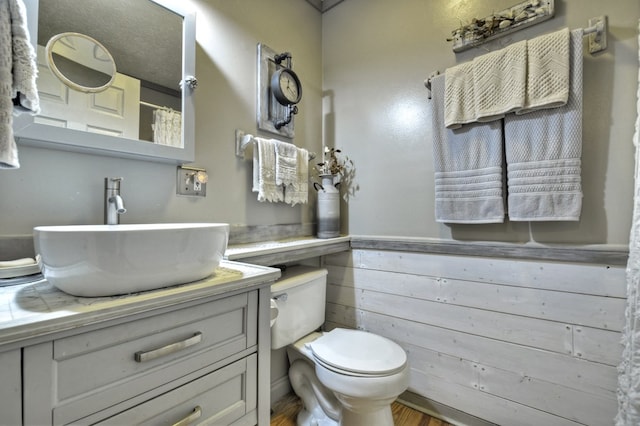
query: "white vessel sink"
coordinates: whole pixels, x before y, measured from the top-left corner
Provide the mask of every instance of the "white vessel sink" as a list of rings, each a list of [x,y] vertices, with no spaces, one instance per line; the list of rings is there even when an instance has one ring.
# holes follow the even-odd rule
[[[110,296],[155,289],[202,279],[213,274],[224,254],[228,241],[229,225],[222,223],[174,223],[166,224],[77,225],[73,226],[42,226],[34,228],[34,242],[36,254],[40,256],[43,275],[52,285],[69,294],[86,297]]]

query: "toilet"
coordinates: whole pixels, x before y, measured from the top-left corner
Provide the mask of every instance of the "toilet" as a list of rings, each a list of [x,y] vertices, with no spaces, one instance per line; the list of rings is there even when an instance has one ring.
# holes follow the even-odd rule
[[[327,332],[317,332],[325,319],[325,309],[327,270],[301,266],[286,268],[281,279],[271,286],[272,310],[271,349],[279,349],[286,346],[290,364],[289,377],[293,389],[303,402],[303,407],[297,418],[297,425],[387,426],[392,424],[391,403],[408,388],[409,368],[406,353],[399,345],[385,337],[359,330],[336,328]]]

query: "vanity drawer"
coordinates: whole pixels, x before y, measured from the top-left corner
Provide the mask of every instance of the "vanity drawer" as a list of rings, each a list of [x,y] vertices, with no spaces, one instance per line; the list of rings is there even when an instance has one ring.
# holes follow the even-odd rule
[[[257,372],[257,355],[247,357],[153,399],[103,421],[98,425],[144,425],[175,424],[183,420],[185,424],[196,424],[205,423],[215,425],[228,425],[240,419],[248,414],[254,419],[247,419],[247,424],[256,424],[257,418],[254,411],[257,404],[257,390],[255,385]]]
[[[54,423],[66,423],[117,404],[218,362],[222,365],[229,362],[222,359],[245,356],[247,349],[257,344],[257,292],[254,291],[106,328],[53,341],[53,384],[57,400],[54,405]]]

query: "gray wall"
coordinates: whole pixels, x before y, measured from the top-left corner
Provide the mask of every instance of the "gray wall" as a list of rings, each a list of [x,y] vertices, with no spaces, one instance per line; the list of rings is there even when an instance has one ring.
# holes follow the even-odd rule
[[[321,60],[321,14],[304,0],[243,0],[230,2],[223,0],[191,0],[197,15],[197,45],[196,72],[199,84],[196,90],[196,165],[207,169],[210,176],[206,198],[177,197],[175,191],[176,167],[171,165],[82,154],[23,146],[19,146],[21,169],[0,171],[0,237],[31,234],[33,227],[39,225],[83,224],[101,223],[103,219],[103,178],[107,176],[124,176],[122,191],[128,211],[122,218],[122,223],[207,221],[226,222],[236,225],[263,225],[311,223],[315,196],[308,205],[292,207],[284,204],[258,203],[251,189],[252,165],[250,160],[242,160],[235,157],[234,132],[238,128],[255,134],[256,62],[256,44],[261,42],[278,51],[289,51],[293,53],[294,66],[304,85],[304,94],[296,121],[296,144],[318,153],[321,148],[322,69]],[[11,258],[11,253],[0,253],[0,257]]]
[[[578,0],[556,1],[556,18],[485,46],[494,49],[505,43],[531,37],[562,27],[584,27],[590,17],[607,14],[610,22],[609,49],[595,56],[585,55],[584,98],[583,213],[581,222],[453,226],[435,223],[433,209],[433,168],[424,79],[434,70],[441,70],[486,51],[482,47],[455,55],[445,37],[463,20],[512,5],[511,0],[494,0],[488,5],[465,2],[463,7],[444,0],[345,1],[322,15],[302,0],[191,1],[197,12],[197,75],[200,83],[196,93],[196,165],[206,168],[211,176],[206,199],[183,198],[175,196],[175,166],[20,146],[21,170],[0,171],[0,236],[30,234],[33,225],[97,223],[102,220],[102,177],[120,175],[124,177],[123,192],[129,209],[122,222],[221,221],[242,225],[306,224],[313,221],[314,196],[309,205],[292,207],[258,202],[250,191],[251,163],[234,157],[233,142],[235,128],[255,133],[255,50],[258,42],[293,53],[295,66],[304,84],[304,95],[296,121],[296,144],[318,152],[322,141],[340,148],[355,161],[357,192],[343,208],[343,232],[362,235],[388,235],[499,241],[627,245],[631,217],[633,155],[632,136],[635,113],[635,88],[637,84],[637,27],[640,5],[633,0],[606,3]]]
[[[455,54],[446,38],[463,22],[482,17],[517,3],[512,0],[497,0],[478,2],[439,0],[348,0],[323,14],[324,131],[327,143],[342,148],[357,165],[356,179],[360,189],[350,201],[344,224],[352,235],[388,235],[469,240],[593,244],[627,244],[631,218],[633,187],[633,147],[631,142],[636,114],[635,103],[638,71],[637,52],[637,32],[640,4],[635,0],[604,2],[593,0],[556,0],[556,14],[553,19],[466,52]],[[583,212],[580,222],[520,223],[514,222],[496,225],[444,225],[435,223],[432,149],[427,94],[423,81],[433,70],[443,72],[446,68],[518,40],[530,38],[567,26],[572,29],[588,26],[588,19],[600,15],[609,15],[609,49],[592,57],[585,49],[584,70]]]

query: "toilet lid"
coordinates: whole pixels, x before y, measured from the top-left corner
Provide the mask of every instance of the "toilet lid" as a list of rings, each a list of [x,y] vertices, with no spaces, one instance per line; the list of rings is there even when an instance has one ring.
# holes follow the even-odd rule
[[[308,344],[315,358],[326,366],[349,372],[372,375],[394,374],[404,368],[407,358],[405,351],[396,343],[384,337],[362,331],[337,328],[329,332],[325,333],[319,338]]]

